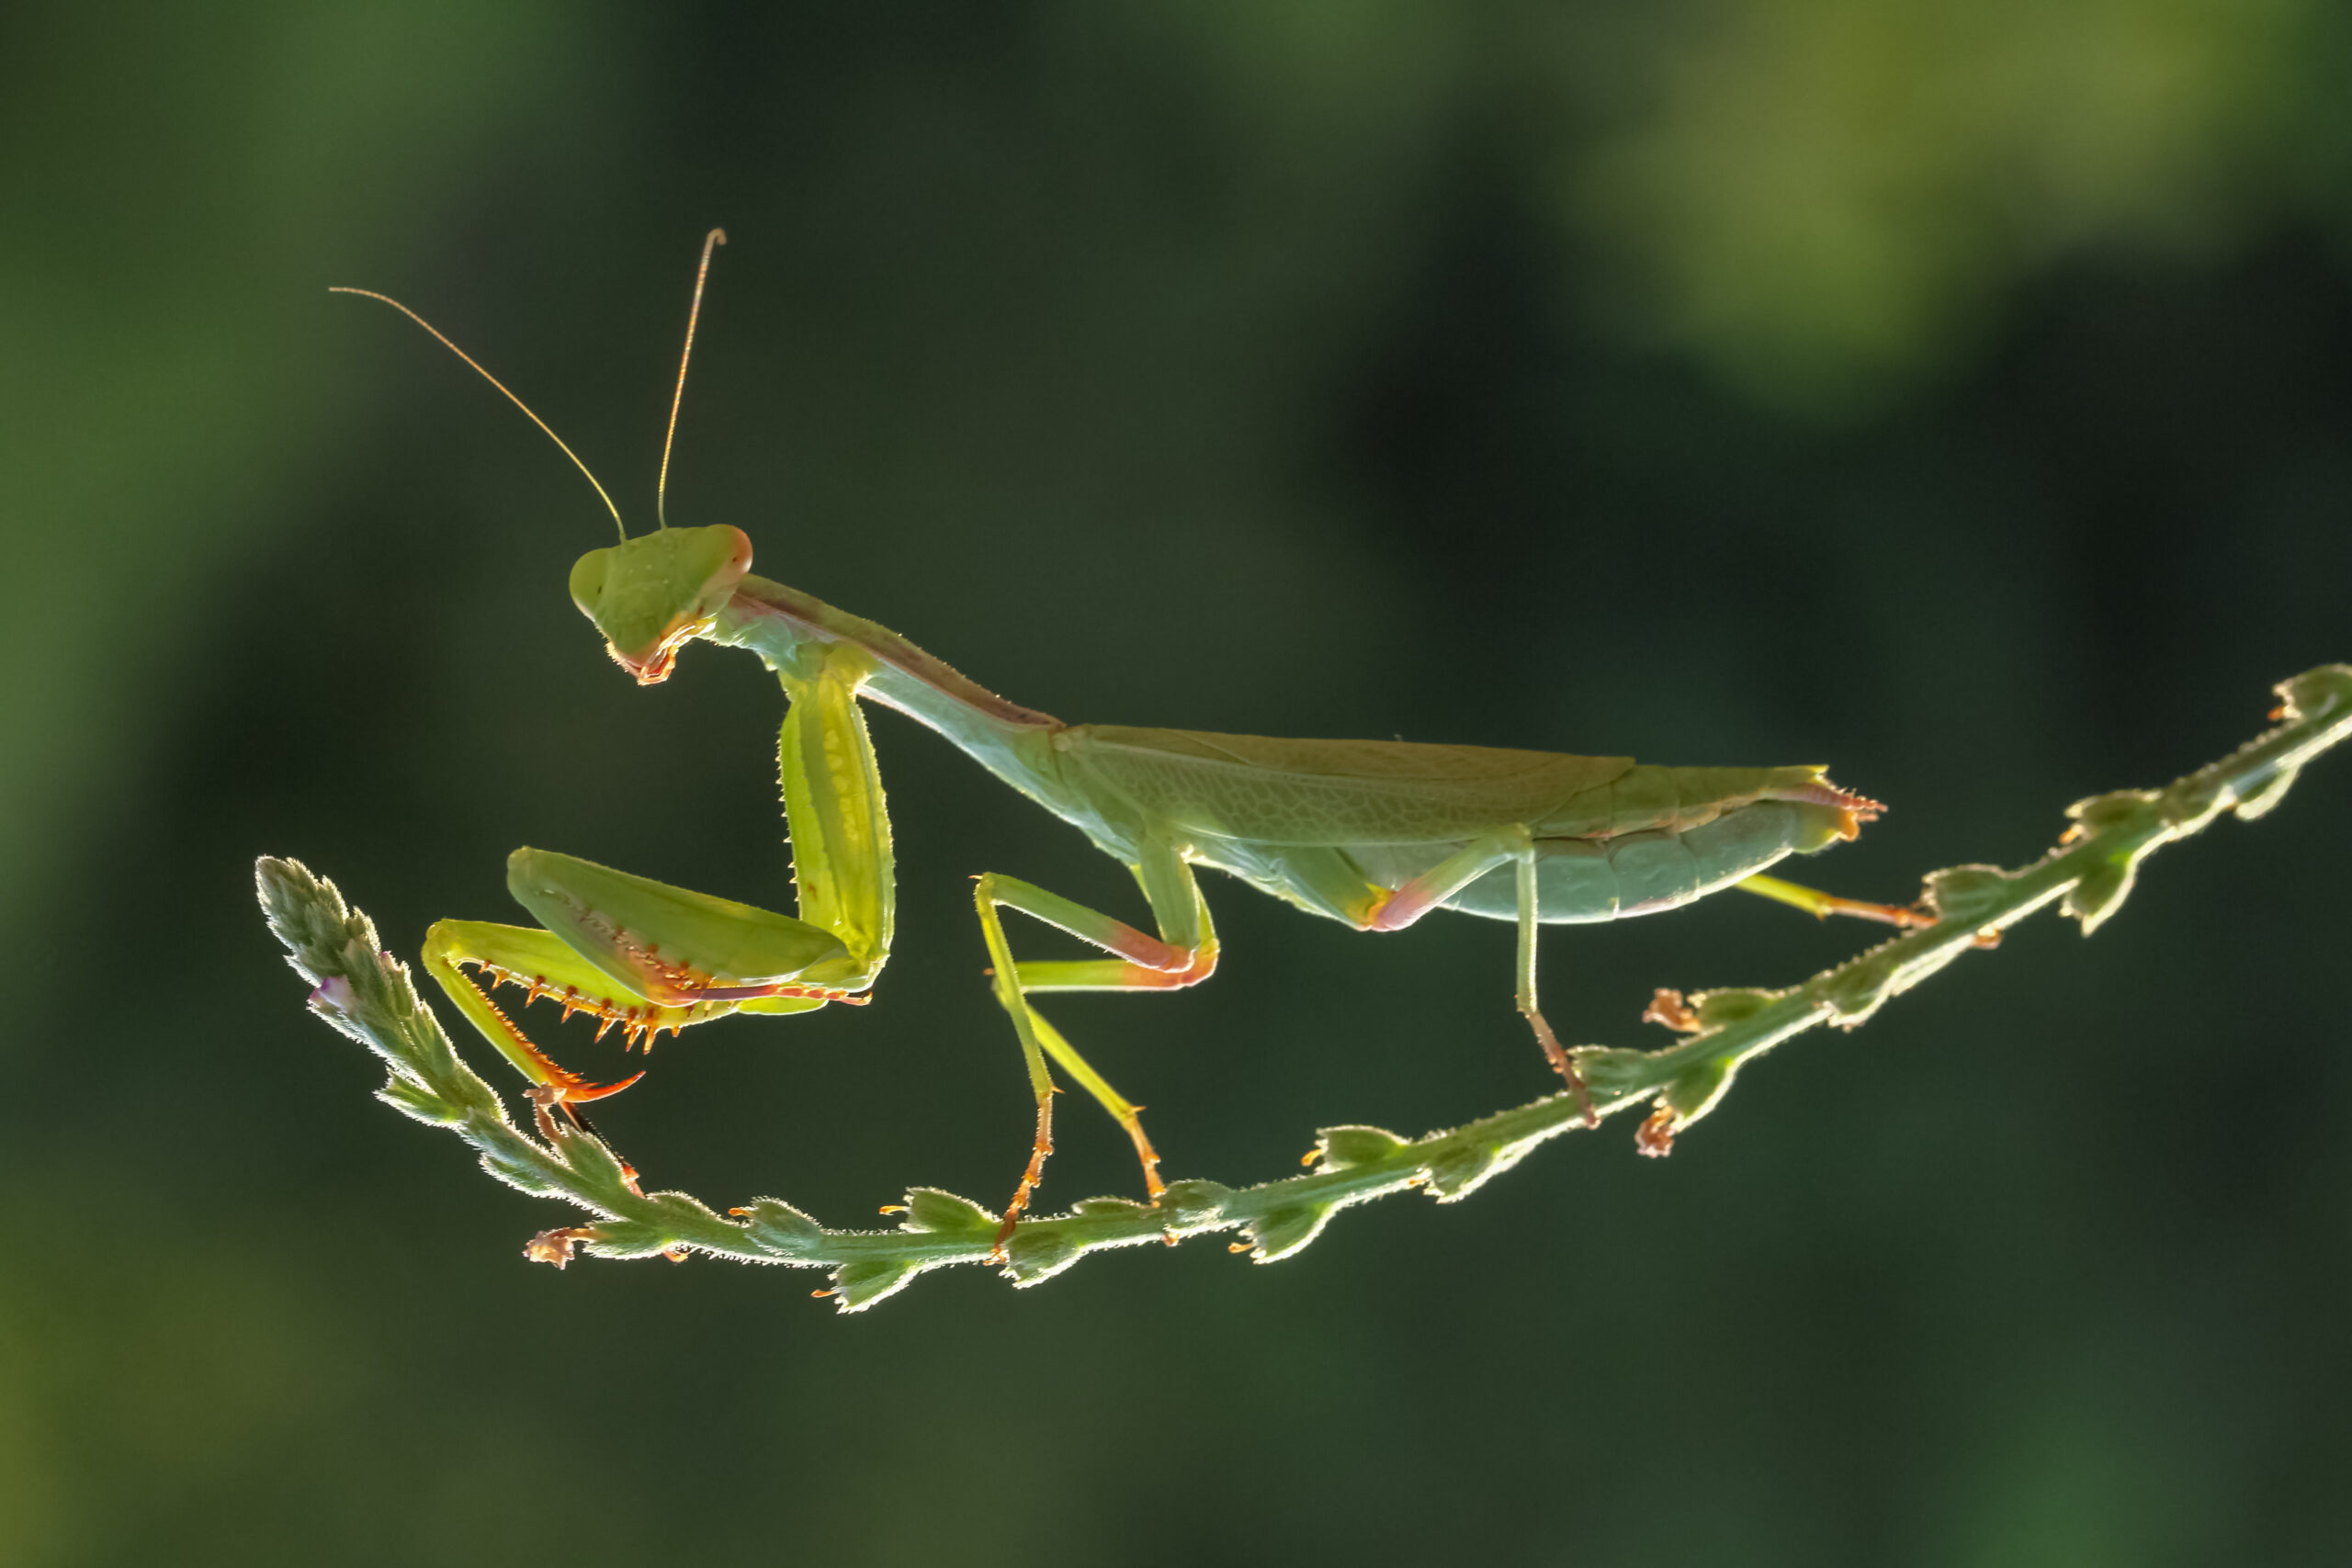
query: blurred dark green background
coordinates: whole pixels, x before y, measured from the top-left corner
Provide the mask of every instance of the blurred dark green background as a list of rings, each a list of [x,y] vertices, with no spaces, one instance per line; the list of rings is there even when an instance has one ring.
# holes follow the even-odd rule
[[[806,1297],[815,1277],[696,1263],[529,1267],[519,1244],[564,1212],[492,1185],[454,1142],[370,1101],[374,1066],[309,1016],[252,907],[251,857],[291,853],[337,879],[406,953],[438,915],[507,918],[503,856],[529,841],[771,906],[786,902],[771,750],[781,698],[752,660],[700,649],[656,692],[622,679],[561,589],[609,525],[558,453],[413,328],[327,284],[398,293],[512,379],[645,521],[695,243],[727,225],[673,477],[673,517],[748,528],[763,570],[901,630],[1016,699],[1075,719],[1528,745],[1690,762],[1820,761],[1896,811],[1809,874],[1846,891],[1903,898],[1928,866],[2037,853],[2078,795],[2170,779],[2256,730],[2271,681],[2351,652],[2352,28],[2318,0],[1761,0],[842,7],[250,1],[201,7],[14,5],[0,22],[1,933],[11,989],[0,1049],[0,1563],[851,1562],[2322,1563],[2351,1557],[2352,1085],[2341,1020],[2352,764],[2321,766],[2273,818],[2166,853],[2095,942],[2045,919],[1852,1034],[1791,1046],[1663,1165],[1635,1158],[1626,1127],[1558,1145],[1457,1209],[1393,1199],[1266,1269],[1210,1244],[1106,1257],[1031,1293],[966,1269],[846,1321]],[[724,1203],[773,1192],[843,1224],[919,1181],[999,1201],[1028,1135],[1017,1052],[984,991],[966,877],[994,867],[1125,910],[1125,877],[929,736],[886,713],[875,724],[900,834],[901,943],[873,1009],[700,1031],[601,1120],[650,1179]],[[1054,1015],[1151,1114],[1172,1175],[1277,1176],[1326,1122],[1445,1126],[1548,1089],[1510,1001],[1508,929],[1457,919],[1377,942],[1214,885],[1228,961],[1201,993],[1065,1000]],[[1549,938],[1546,1001],[1568,1037],[1631,1044],[1650,987],[1789,983],[1867,940],[1728,897],[1672,918]],[[1136,1185],[1116,1131],[1070,1100],[1047,1202]]]

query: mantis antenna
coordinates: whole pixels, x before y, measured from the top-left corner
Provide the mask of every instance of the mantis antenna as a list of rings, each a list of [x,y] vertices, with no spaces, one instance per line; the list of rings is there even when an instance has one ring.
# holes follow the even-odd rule
[[[515,394],[449,339],[410,308],[384,294],[360,288],[331,286],[329,292],[355,295],[378,300],[401,312],[429,333],[516,405],[576,466],[598,493],[611,513],[624,543],[628,540],[625,525],[613,500],[585,464],[560,436]]]
[[[685,378],[709,265],[715,247],[727,243],[723,229],[714,228],[706,237],[693,294],[681,363],[668,425],[657,486],[657,520],[659,526],[666,530],[666,479]]]

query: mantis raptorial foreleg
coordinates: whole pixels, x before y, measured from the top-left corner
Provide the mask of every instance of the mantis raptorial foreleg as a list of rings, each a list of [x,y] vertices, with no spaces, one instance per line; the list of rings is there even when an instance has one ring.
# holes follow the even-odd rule
[[[891,835],[878,768],[857,694],[873,661],[856,648],[833,645],[811,649],[804,659],[776,671],[790,703],[779,736],[779,770],[801,918],[839,934],[846,946],[878,970],[889,949],[895,919],[895,872]]]
[[[543,996],[600,1020],[599,1036],[617,1025],[629,1045],[736,1011],[793,1014],[836,1001],[855,1003],[887,960],[895,917],[890,827],[856,691],[871,663],[854,649],[813,648],[806,658],[778,671],[790,702],[779,740],[780,766],[801,909],[799,919],[679,888],[548,852],[524,849],[510,859],[509,890],[547,929],[537,930],[470,921],[442,920],[428,933],[426,968],[479,1031],[555,1104],[603,1098],[637,1080],[597,1086],[552,1062],[492,999],[488,992],[509,981],[525,988],[525,1005]]]
[[[619,1027],[626,1044],[650,1046],[655,1036],[735,1012],[792,1014],[836,1002],[857,1003],[879,960],[858,957],[833,933],[810,922],[675,887],[550,852],[525,849],[509,857],[509,890],[548,927],[542,930],[466,920],[440,920],[429,931],[423,956],[427,969],[471,1023],[532,1082],[566,1104],[602,1098],[637,1080],[598,1087],[552,1062],[490,998],[498,986],[511,983],[525,988],[525,1007],[544,996],[560,1004],[564,1018],[584,1011],[599,1020],[598,1036]]]
[[[1191,868],[1180,852],[1163,844],[1148,844],[1143,857],[1131,867],[1160,929],[1159,937],[1030,883],[992,872],[977,879],[976,904],[991,964],[994,994],[1014,1024],[1036,1102],[1037,1123],[1031,1158],[1003,1220],[1007,1235],[1041,1178],[1045,1160],[1051,1152],[1051,1098],[1055,1090],[1046,1057],[1061,1065],[1126,1131],[1136,1147],[1148,1191],[1155,1200],[1164,1189],[1155,1152],[1141,1125],[1138,1108],[1120,1095],[1025,999],[1032,991],[1161,990],[1194,986],[1214,973],[1218,953],[1212,920]],[[1009,907],[1115,955],[1108,960],[1019,962],[1013,959],[1000,911]]]

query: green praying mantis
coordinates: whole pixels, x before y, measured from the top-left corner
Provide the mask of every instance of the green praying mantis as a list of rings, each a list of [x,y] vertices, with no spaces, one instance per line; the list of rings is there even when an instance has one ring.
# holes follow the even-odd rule
[[[979,874],[973,888],[994,998],[1012,1021],[1035,1103],[1031,1153],[1002,1218],[1000,1249],[1038,1186],[1050,1151],[1057,1066],[1125,1129],[1155,1201],[1165,1189],[1136,1106],[1115,1089],[1031,1002],[1041,992],[1181,990],[1214,973],[1219,944],[1194,868],[1208,865],[1305,910],[1369,932],[1398,932],[1440,908],[1516,923],[1516,1007],[1591,1122],[1582,1079],[1537,1005],[1538,926],[1595,922],[1673,908],[1731,886],[1812,911],[1925,925],[1925,912],[1835,897],[1760,874],[1781,859],[1849,839],[1883,807],[1830,784],[1822,766],[1679,769],[1608,757],[1397,741],[1291,739],[1064,721],[996,696],[897,634],[783,584],[751,575],[752,541],[733,525],[668,526],[665,478],[717,230],[702,248],[657,489],[657,530],[632,538],[602,483],[528,406],[423,318],[387,296],[353,288],[407,314],[523,410],[595,486],[622,536],[573,567],[569,589],[620,666],[646,686],[668,680],[681,649],[695,640],[752,651],[776,674],[786,698],[778,753],[799,911],[789,917],[532,848],[509,858],[508,886],[537,928],[446,919],[430,929],[423,960],[455,1005],[526,1078],[542,1116],[617,1092],[644,1075],[597,1085],[552,1061],[491,998],[505,983],[623,1032],[625,1048],[729,1013],[785,1014],[864,1001],[890,954],[896,902],[891,827],[861,703],[880,703],[933,729],[1011,788],[1078,829],[1136,878],[1152,931],[1001,872]],[[1001,918],[1008,908],[1059,929],[1107,956],[1080,960],[1017,960]]]

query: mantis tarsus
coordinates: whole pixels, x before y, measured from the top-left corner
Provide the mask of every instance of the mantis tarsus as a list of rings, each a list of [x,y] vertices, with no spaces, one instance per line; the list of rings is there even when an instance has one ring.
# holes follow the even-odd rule
[[[1134,875],[1157,929],[1151,932],[1001,872],[979,875],[974,892],[995,995],[1016,1032],[1036,1105],[1032,1153],[1002,1219],[1005,1235],[1028,1202],[1051,1148],[1052,1062],[1072,1077],[1125,1129],[1155,1200],[1164,1187],[1137,1112],[1028,1001],[1039,991],[1182,989],[1209,977],[1219,948],[1193,867],[1209,864],[1301,908],[1370,931],[1398,931],[1440,907],[1517,923],[1517,1003],[1549,1061],[1581,1100],[1584,1086],[1537,1005],[1536,927],[1656,912],[1733,886],[1810,910],[1923,924],[1924,913],[1836,897],[1759,874],[1781,859],[1849,838],[1883,808],[1828,783],[1821,767],[1674,768],[1557,753],[1388,741],[1298,740],[1065,722],[997,697],[896,634],[782,584],[749,575],[752,545],[735,526],[660,526],[633,539],[594,475],[519,399],[406,306],[370,293],[411,317],[514,401],[577,464],[612,512],[622,542],[585,555],[571,572],[571,596],[605,638],[609,654],[642,685],[667,680],[682,647],[695,639],[753,651],[777,674],[788,701],[778,751],[799,903],[794,919],[534,849],[510,858],[509,888],[544,930],[445,919],[432,927],[423,957],[453,1002],[529,1080],[542,1111],[595,1100],[636,1081],[594,1086],[551,1061],[464,970],[592,1013],[632,1044],[729,1012],[790,1013],[861,998],[888,958],[895,907],[891,829],[860,700],[879,702],[933,729],[1022,795],[1073,825]],[[1080,961],[1017,961],[1001,919],[1007,908],[1058,928],[1108,956]],[[671,415],[672,438],[712,249],[723,233],[706,239]],[[669,439],[656,497],[665,498]]]

